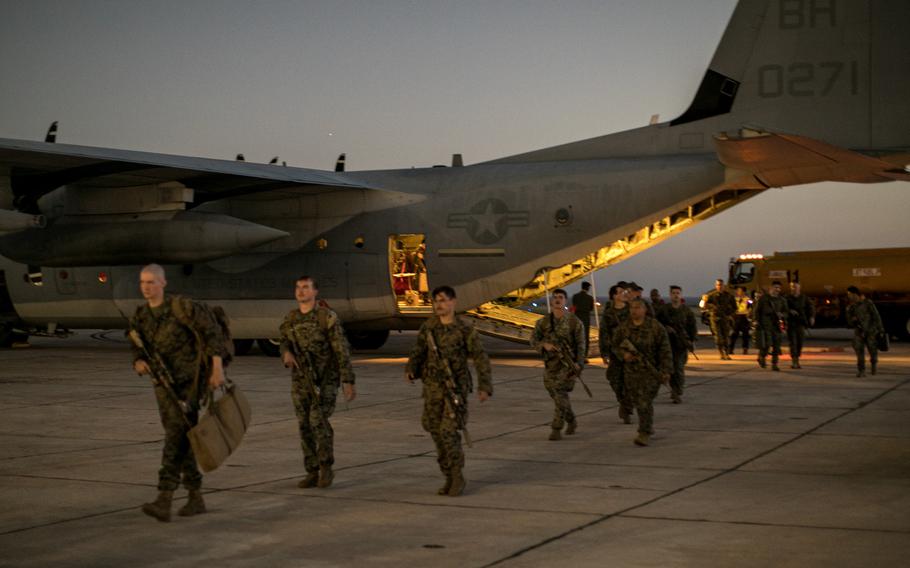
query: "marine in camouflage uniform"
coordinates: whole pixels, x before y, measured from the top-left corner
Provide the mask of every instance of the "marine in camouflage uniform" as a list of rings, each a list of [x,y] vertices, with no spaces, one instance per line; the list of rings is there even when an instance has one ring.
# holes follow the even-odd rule
[[[709,314],[711,328],[714,335],[716,345],[722,360],[727,360],[731,359],[728,351],[732,328],[733,318],[736,312],[736,302],[734,297],[725,287],[723,280],[718,279],[715,284],[715,289],[707,295],[704,306]]]
[[[612,355],[611,341],[615,330],[629,318],[629,306],[625,301],[626,291],[618,285],[614,285],[609,291],[610,301],[605,305],[599,327],[599,345],[602,358],[607,366],[606,373],[606,378],[612,389],[619,405],[618,410],[619,418],[625,423],[631,423],[631,415],[633,411],[633,406],[628,398],[623,377],[623,359]],[[617,308],[617,303],[622,305]]]
[[[814,324],[815,309],[813,304],[806,295],[800,293],[800,282],[791,282],[791,293],[785,298],[788,308],[787,331],[791,361],[791,368],[797,369],[801,368],[799,361],[807,328]]]
[[[857,377],[865,377],[865,350],[868,349],[871,367],[870,371],[873,376],[877,373],[878,351],[877,339],[880,334],[885,333],[880,315],[873,302],[860,293],[857,287],[851,286],[848,290],[848,296],[851,302],[847,309],[847,324],[854,329],[853,345],[857,358]]]
[[[680,403],[685,384],[685,366],[687,362],[689,350],[697,337],[697,331],[695,318],[692,312],[686,305],[682,303],[681,288],[677,286],[670,286],[671,302],[663,304],[658,308],[657,319],[665,328],[669,336],[673,362],[673,366],[670,378],[671,397],[674,403]]]
[[[673,363],[671,349],[667,333],[663,326],[654,318],[646,317],[646,308],[641,300],[633,300],[630,304],[630,318],[619,326],[614,332],[611,345],[613,355],[624,360],[624,379],[629,398],[638,412],[639,418],[638,434],[633,443],[646,447],[653,432],[653,401],[657,394],[661,383],[668,382]],[[635,347],[633,351],[624,346],[626,339]]]
[[[560,440],[562,428],[566,426],[566,435],[575,434],[577,423],[568,394],[573,390],[577,374],[584,366],[586,346],[583,323],[573,314],[565,311],[566,295],[565,291],[558,289],[552,292],[553,312],[538,320],[530,340],[531,347],[543,355],[545,364],[544,375],[544,386],[554,402],[554,411],[549,439],[553,441]],[[565,357],[560,355],[560,349],[565,353]],[[576,370],[569,366],[575,364]]]
[[[318,487],[325,488],[330,486],[334,477],[334,432],[329,420],[334,411],[339,386],[344,385],[346,399],[351,400],[356,396],[354,375],[351,364],[350,349],[339,319],[332,310],[316,304],[317,284],[310,277],[302,277],[296,282],[295,295],[300,307],[288,313],[280,327],[281,344],[280,349],[285,366],[292,367],[291,395],[297,417],[305,468],[307,475],[297,485],[302,488]]]
[[[217,387],[223,382],[222,358],[227,356],[220,328],[209,311],[199,304],[186,298],[163,295],[166,282],[164,270],[161,266],[152,264],[143,268],[140,274],[140,288],[148,302],[139,306],[130,321],[128,333],[136,331],[149,354],[132,342],[133,368],[141,374],[150,374],[156,363],[147,358],[158,356],[172,379],[172,395],[162,384],[162,378],[156,377],[154,391],[165,436],[158,482],[159,498],[142,506],[143,512],[165,522],[169,521],[173,493],[181,483],[189,492],[189,500],[178,512],[182,517],[206,512],[201,492],[202,477],[186,433],[197,423],[200,401],[206,395],[206,385],[202,383],[208,378],[208,386]],[[184,413],[173,396],[186,404],[188,412]]]
[[[769,293],[763,294],[756,305],[756,317],[759,349],[758,362],[762,368],[766,367],[766,358],[770,347],[772,362],[772,368],[775,372],[780,370],[778,364],[781,347],[781,335],[780,322],[785,321],[789,312],[786,300],[780,294],[781,287],[780,282],[774,281],[771,286]]]
[[[491,367],[476,330],[455,316],[455,292],[451,287],[443,286],[433,290],[434,309],[437,314],[424,322],[420,328],[416,343],[410,352],[406,368],[407,379],[412,382],[419,377],[422,381],[422,393],[424,405],[421,423],[424,430],[430,433],[436,448],[439,468],[446,478],[445,484],[437,492],[441,495],[457,496],[462,493],[466,484],[463,473],[465,460],[460,433],[466,426],[468,417],[467,398],[473,387],[468,360],[473,360],[478,376],[478,398],[482,402],[492,395]]]

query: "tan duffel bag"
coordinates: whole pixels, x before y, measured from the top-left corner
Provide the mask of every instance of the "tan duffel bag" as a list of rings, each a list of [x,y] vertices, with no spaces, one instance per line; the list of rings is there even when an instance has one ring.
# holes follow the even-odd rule
[[[210,472],[219,467],[240,444],[251,419],[251,409],[250,404],[234,383],[228,380],[223,388],[223,395],[216,400],[213,394],[210,398],[206,411],[199,420],[198,424],[189,431],[188,436],[199,468],[204,472]]]

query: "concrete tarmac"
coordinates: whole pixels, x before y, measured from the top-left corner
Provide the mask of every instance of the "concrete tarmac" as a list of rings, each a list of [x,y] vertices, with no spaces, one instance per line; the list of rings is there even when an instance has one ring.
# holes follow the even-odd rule
[[[791,370],[785,355],[780,373],[758,368],[753,354],[721,362],[703,337],[698,361],[690,360],[684,404],[674,405],[663,387],[655,404],[655,435],[649,448],[633,446],[636,427],[619,422],[616,404],[599,361],[584,371],[595,398],[589,400],[579,387],[571,395],[579,420],[578,433],[555,443],[547,440],[552,404],[543,387],[541,361],[527,348],[484,338],[493,363],[495,396],[485,404],[471,398],[469,427],[475,445],[467,450],[466,495],[456,498],[435,495],[441,483],[431,439],[420,427],[420,388],[403,381],[403,367],[414,333],[393,334],[384,349],[355,354],[358,398],[347,406],[340,398],[332,421],[336,435],[336,479],[330,489],[297,489],[303,467],[287,372],[276,359],[255,355],[238,358],[228,371],[253,404],[253,422],[240,449],[219,469],[204,477],[208,514],[161,523],[140,513],[139,505],[154,498],[163,435],[149,381],[133,374],[123,332],[83,332],[66,340],[34,339],[30,348],[0,351],[0,566],[402,566],[465,567],[498,566],[898,566],[910,556],[910,345],[897,344],[881,357],[879,375],[856,379],[854,355],[844,332],[809,339],[801,370]],[[186,497],[180,490],[174,513]]]

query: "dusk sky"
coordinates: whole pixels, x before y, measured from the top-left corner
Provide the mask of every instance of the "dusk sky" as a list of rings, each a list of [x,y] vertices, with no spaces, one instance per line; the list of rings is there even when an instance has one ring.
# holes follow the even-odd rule
[[[58,142],[230,159],[240,151],[251,161],[266,162],[276,154],[290,165],[331,170],[338,153],[347,152],[348,170],[420,167],[449,163],[452,153],[462,153],[467,164],[646,125],[653,113],[668,121],[688,106],[734,7],[733,0],[521,1],[182,1],[0,1],[0,138],[41,139],[52,120],[60,120]],[[728,258],[743,252],[909,246],[910,184],[896,182],[873,185],[823,184],[769,191],[597,276],[599,293],[618,279],[633,279],[648,288],[678,283],[692,296],[710,287],[713,278],[725,274]]]

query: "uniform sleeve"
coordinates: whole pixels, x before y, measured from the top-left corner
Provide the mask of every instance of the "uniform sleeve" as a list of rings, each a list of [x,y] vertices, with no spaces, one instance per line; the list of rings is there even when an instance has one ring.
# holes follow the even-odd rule
[[[605,358],[611,354],[611,349],[612,335],[609,330],[607,325],[606,310],[606,305],[603,312],[603,314],[600,319],[598,342],[601,355]]]
[[[731,294],[727,293],[725,297],[726,308],[725,315],[730,316],[736,313],[736,303],[734,298]]]
[[[623,361],[623,353],[621,352],[620,345],[625,338],[622,324],[613,331],[608,345],[610,356],[618,361]]]
[[[856,303],[851,304],[847,307],[846,316],[847,324],[849,328],[853,328],[857,327],[856,308]]]
[[[473,359],[475,368],[477,372],[478,391],[484,391],[491,395],[493,394],[493,389],[491,375],[491,368],[488,356],[483,347],[476,329],[471,327],[467,335],[467,346],[469,355]]]
[[[144,360],[147,358],[140,347],[138,347],[130,338],[130,345],[134,363],[139,360]],[[130,331],[135,330],[140,331],[139,318],[139,310],[142,308],[138,308],[129,321],[129,326],[127,330],[127,338],[129,336]]]
[[[416,343],[411,349],[406,366],[406,373],[416,378],[420,377],[422,369],[425,367],[429,348],[426,336],[428,332],[426,323],[424,323],[419,330]]]
[[[685,308],[685,329],[690,341],[693,342],[697,339],[697,330],[695,316],[689,308]]]
[[[331,331],[330,344],[339,368],[340,378],[342,383],[355,384],[355,376],[352,367],[350,349],[345,333],[340,321],[336,314],[332,313],[328,316],[332,322],[330,326]]]
[[[672,353],[667,332],[663,327],[658,325],[654,327],[656,331],[657,363],[658,367],[661,373],[670,373],[673,367]]]
[[[576,346],[576,350],[574,359],[577,364],[583,367],[585,363],[586,347],[587,337],[585,337],[584,329],[584,325],[577,316],[569,315],[576,320],[576,324],[574,326],[574,340],[573,344]]]
[[[530,338],[530,347],[539,353],[543,353],[543,348],[540,346],[544,339],[544,333],[543,329],[545,317],[541,317],[536,323]]]
[[[871,329],[874,333],[879,334],[884,332],[884,327],[879,313],[876,307],[873,302],[869,301],[869,308],[871,324]]]
[[[280,351],[282,358],[286,352],[292,352],[292,347],[291,343],[293,342],[291,316],[289,313],[283,321],[279,329],[280,337]]]
[[[194,331],[198,334],[201,341],[201,346],[204,357],[209,359],[215,356],[224,357],[227,355],[224,351],[224,338],[219,325],[215,320],[210,310],[205,308],[197,302],[193,301],[186,301],[184,305],[190,309],[189,321]],[[177,299],[178,302],[184,302],[184,299]]]

